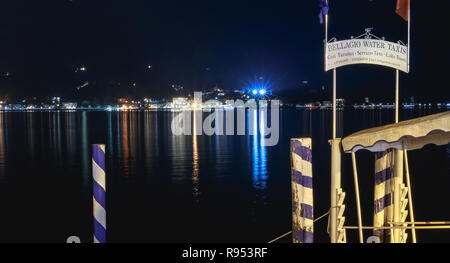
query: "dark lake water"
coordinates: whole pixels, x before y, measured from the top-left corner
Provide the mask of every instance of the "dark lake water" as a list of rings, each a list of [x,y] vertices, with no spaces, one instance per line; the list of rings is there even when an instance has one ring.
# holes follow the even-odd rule
[[[94,111],[58,112],[0,112],[0,242],[64,242],[68,236],[77,235],[84,242],[92,242],[91,143],[102,143],[106,144],[107,202],[107,238],[109,242],[266,242],[291,229],[291,207],[289,139],[293,137],[313,137],[313,162],[315,217],[327,212],[329,204],[330,149],[327,141],[331,136],[331,111],[282,109],[280,113],[280,142],[274,147],[262,147],[257,136],[173,136],[169,127],[174,113],[158,111],[98,112]],[[411,152],[409,156],[416,220],[450,220],[450,205],[447,198],[450,185],[450,147],[429,145],[423,149]],[[338,136],[345,136],[361,129],[392,123],[394,113],[390,110],[346,110],[338,112]],[[364,225],[372,225],[374,157],[372,153],[362,151],[357,153]],[[343,187],[347,194],[346,225],[357,225],[350,155],[343,157]],[[450,230],[418,231],[418,241],[450,242]],[[315,224],[315,242],[328,242],[326,218]],[[402,120],[433,113],[433,111],[418,111],[410,110],[401,112]],[[348,231],[348,241],[357,241],[357,231]],[[280,242],[291,241],[289,236]]]

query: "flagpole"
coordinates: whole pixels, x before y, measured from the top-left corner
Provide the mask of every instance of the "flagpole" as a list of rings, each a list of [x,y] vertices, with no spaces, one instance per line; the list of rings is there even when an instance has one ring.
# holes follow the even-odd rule
[[[406,175],[408,190],[409,206],[410,218],[411,220],[413,228],[414,226],[414,217],[413,208],[412,195],[410,183],[409,172],[407,155],[407,151],[405,150],[404,150],[404,158],[406,169]],[[408,16],[408,74],[410,70],[410,60],[411,34],[411,0],[409,1]],[[411,231],[412,233],[412,239],[413,243],[417,243],[417,241],[416,232],[414,228]]]
[[[395,149],[394,152],[394,174],[395,174],[393,182],[394,183],[393,188],[394,189],[393,194],[394,198],[393,205],[393,215],[394,221],[400,220],[402,215],[401,201],[400,198],[402,189],[403,181],[403,150]],[[400,70],[396,69],[396,76],[395,99],[395,123],[399,123],[399,108],[400,110],[399,101],[399,71]],[[409,74],[410,58],[410,1],[408,1],[408,35],[407,46],[408,50],[407,57],[407,70]],[[400,229],[394,229],[393,234],[394,243],[407,242],[402,238]]]
[[[396,74],[395,91],[395,123],[398,123],[399,119],[399,71],[400,70],[396,69]]]
[[[409,74],[410,66],[410,36],[411,20],[411,13],[410,15],[411,6],[410,4],[411,0],[409,1],[408,16],[408,41],[407,39],[408,47],[408,57],[407,61],[408,63],[407,68]]]
[[[337,234],[336,231],[336,209],[333,208],[336,206],[336,197],[334,189],[335,189],[335,183],[333,179],[333,170],[331,167],[331,171],[330,200],[330,226],[329,230],[330,240],[331,243],[336,243],[336,238]],[[325,15],[325,28],[324,51],[324,68],[326,72],[327,64],[326,66],[327,60],[327,54],[328,32],[328,11]],[[333,135],[334,133],[334,114],[333,116]],[[328,0],[324,3],[328,6]],[[333,157],[331,161],[333,167]],[[333,143],[332,145],[332,150],[333,148]],[[331,154],[333,155],[333,150]]]
[[[326,64],[327,50],[326,45],[327,47],[328,39],[328,14],[325,14],[325,35],[324,52],[324,66],[326,69]],[[328,4],[328,1],[327,2]]]
[[[331,167],[330,204],[330,242],[335,243],[339,242],[338,238],[337,223],[338,218],[337,215],[338,211],[337,202],[337,193],[340,188],[341,183],[340,180],[340,140],[336,140],[336,67],[333,70],[333,102],[332,139],[334,139],[330,141],[332,150],[331,155]],[[325,52],[324,50],[325,58],[324,60],[325,64],[325,69],[326,67],[327,54],[328,32],[328,12],[325,16],[325,44],[324,42]],[[326,1],[327,7],[329,1]]]
[[[336,68],[334,68],[333,71],[333,115],[332,120],[332,138],[335,139],[336,139]],[[324,44],[325,49],[324,53],[325,55],[324,59],[325,65],[326,68],[326,64],[327,50],[326,46],[328,42],[328,14],[325,14],[325,46]],[[326,2],[328,7],[328,0]]]
[[[336,68],[334,68],[333,71],[333,139],[336,139]]]
[[[395,175],[392,181],[393,183],[393,216],[394,221],[400,222],[401,214],[401,203],[400,199],[401,187],[403,176],[402,171],[403,167],[401,166],[402,162],[402,152],[398,149],[394,149],[394,173]],[[396,68],[395,75],[395,123],[398,123],[399,119],[399,70]],[[401,243],[400,233],[400,229],[393,229],[393,237],[394,243]]]
[[[330,237],[330,243],[337,243],[337,230],[336,226],[337,212],[336,206],[337,202],[337,195],[335,191],[336,187],[336,181],[334,178],[334,173],[333,168],[334,166],[333,153],[334,143],[332,143],[331,171],[330,200],[330,233],[329,231]],[[324,55],[324,65],[326,69],[327,54],[328,32],[328,14],[325,14],[325,32]],[[335,139],[335,124],[334,103],[334,99],[333,100],[333,117],[332,115],[333,120],[332,129],[333,139]],[[335,77],[334,73],[335,71],[333,68],[333,98],[334,98],[335,88]],[[328,4],[328,1],[325,2]]]

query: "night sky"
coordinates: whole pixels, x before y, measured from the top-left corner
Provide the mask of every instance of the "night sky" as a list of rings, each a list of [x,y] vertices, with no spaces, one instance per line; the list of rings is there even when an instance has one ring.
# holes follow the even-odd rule
[[[140,96],[157,97],[174,95],[172,84],[182,85],[189,91],[208,89],[216,85],[229,90],[245,88],[254,78],[263,77],[276,94],[294,97],[300,100],[327,99],[331,97],[332,72],[323,73],[323,49],[324,27],[318,23],[318,1],[265,1],[198,1],[72,0],[0,1],[0,96],[14,99],[24,96],[61,96],[65,98],[95,98],[108,99],[117,96]],[[444,40],[448,30],[449,10],[443,0],[418,1],[412,0],[411,71],[409,75],[401,73],[401,99],[406,101],[411,95],[422,101],[450,100],[449,82],[450,70],[449,64],[450,54],[449,42]],[[365,27],[374,27],[372,33],[389,41],[407,40],[407,23],[395,13],[395,0],[359,0],[337,1],[330,0],[329,36],[340,40],[363,34]],[[374,100],[394,101],[395,73],[393,69],[370,65],[358,65],[338,69],[338,96],[354,102],[368,96]],[[301,83],[305,80],[309,81],[307,85]],[[84,66],[86,71],[78,70]]]

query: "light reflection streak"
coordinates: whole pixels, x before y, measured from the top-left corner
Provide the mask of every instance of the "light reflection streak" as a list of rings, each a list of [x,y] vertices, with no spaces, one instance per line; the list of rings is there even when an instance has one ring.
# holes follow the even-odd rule
[[[65,122],[66,140],[67,152],[72,153],[76,152],[76,135],[75,133],[76,129],[75,118],[73,118],[73,114],[76,114],[73,112],[65,112],[65,116],[66,118]]]
[[[159,170],[160,168],[158,157],[158,150],[157,146],[158,142],[157,129],[157,123],[155,123],[155,118],[157,118],[156,112],[152,112],[147,110],[144,113],[144,138],[143,136],[145,146],[143,151],[144,153],[146,171],[149,171],[147,175],[153,175],[152,171],[156,169],[155,168]]]
[[[177,135],[171,134],[171,146],[170,150],[171,164],[170,164],[172,171],[172,176],[171,180],[177,184],[181,184],[186,183],[186,180],[191,177],[185,173],[184,168],[184,163],[189,160],[190,162],[190,158],[187,158],[186,145],[187,142],[186,139],[187,136],[183,135]],[[180,112],[171,112],[170,121],[167,122],[169,131],[167,132],[171,132],[170,123],[171,121],[179,116],[179,114],[184,114],[182,111]]]
[[[109,111],[107,114],[107,119],[108,125],[107,136],[108,146],[107,148],[109,153],[108,158],[110,160],[112,160],[112,155],[113,157],[115,153],[113,145],[113,133],[112,116],[112,112]]]
[[[198,204],[199,200],[200,193],[199,178],[199,158],[197,140],[196,115],[194,111],[193,114],[193,131],[192,140],[193,147],[192,145],[193,151],[193,163],[192,161],[193,166],[192,183],[192,194],[194,198],[194,199]]]
[[[32,159],[34,159],[35,155],[35,143],[34,139],[35,135],[34,130],[34,112],[30,111],[29,112],[27,111],[25,116],[26,120],[27,134],[29,149],[29,153]]]
[[[255,108],[250,114],[253,114],[253,130],[255,131],[255,135],[253,135],[252,146],[252,153],[253,161],[252,159],[253,175],[252,180],[254,189],[260,191],[266,190],[267,186],[267,161],[266,150],[264,144],[264,136],[258,133],[258,112]],[[263,116],[264,112],[260,110],[260,127],[261,131],[264,131],[264,120]],[[264,192],[261,192],[262,196],[264,199]]]
[[[5,137],[7,136],[3,135],[6,133],[6,125],[3,123],[5,123],[4,118],[6,119],[6,114],[1,111],[0,112],[0,182],[4,180],[3,179],[5,175],[5,162],[6,164],[5,156],[6,158],[5,151],[5,146],[6,142]]]
[[[154,134],[155,148],[155,155],[158,156],[159,156],[159,140],[158,119],[158,113],[156,112],[154,112],[153,115],[154,116],[153,119]]]
[[[81,114],[81,156],[82,168],[83,184],[86,185],[89,183],[89,175],[90,177],[89,168],[89,151],[90,149],[88,141],[88,137],[87,118],[87,114],[84,110]]]
[[[55,137],[56,153],[57,158],[61,160],[62,159],[61,148],[61,118],[59,110],[54,116],[54,130],[56,134]]]
[[[125,177],[125,178],[129,179],[130,174],[129,173],[129,160],[130,156],[129,139],[128,118],[128,112],[126,111],[122,111],[121,114],[121,130],[122,132],[121,136],[122,140],[121,143],[123,155],[123,166]]]
[[[145,164],[148,171],[150,168],[152,158],[153,160],[153,155],[152,153],[154,149],[153,148],[153,139],[152,141],[153,134],[151,122],[151,116],[147,110],[144,113],[144,142],[145,146],[144,148]]]

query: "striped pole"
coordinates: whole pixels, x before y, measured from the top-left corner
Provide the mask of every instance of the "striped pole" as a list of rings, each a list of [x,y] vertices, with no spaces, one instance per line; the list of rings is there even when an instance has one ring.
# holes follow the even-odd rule
[[[311,138],[300,138],[298,139],[291,139],[291,174],[292,198],[293,242],[296,243],[313,243],[313,193],[312,170],[312,161]]]
[[[105,162],[105,144],[94,144],[92,148],[92,163],[93,185],[93,205],[94,227],[94,234],[93,238],[95,243],[106,243],[106,204],[105,199],[106,201]]]
[[[377,152],[375,155],[375,178],[374,201],[374,216],[373,223],[375,228],[374,231],[374,235],[380,238],[381,242],[386,242],[392,238],[392,229],[390,233],[381,227],[387,226],[387,222],[391,222],[394,220],[393,215],[393,207],[392,205],[394,188],[393,187],[393,173],[394,175],[393,166],[393,150],[388,150],[383,152]]]

